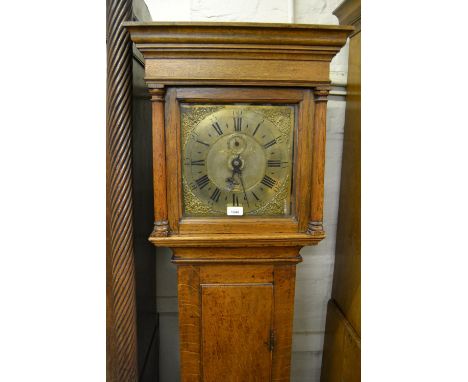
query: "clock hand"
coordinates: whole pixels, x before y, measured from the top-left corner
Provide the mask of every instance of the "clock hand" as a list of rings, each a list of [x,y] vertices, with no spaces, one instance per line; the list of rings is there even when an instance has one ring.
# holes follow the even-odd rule
[[[235,183],[235,181],[234,177],[236,173],[238,173],[241,163],[239,161],[239,155],[238,157],[234,159],[231,163],[233,169],[231,177],[227,178],[226,181],[228,184],[228,186],[230,189],[231,190]]]
[[[234,162],[232,163],[234,171],[233,172],[233,177],[235,172],[236,173],[237,173],[241,183],[242,189],[244,194],[244,198],[247,202],[248,207],[250,207],[248,199],[246,193],[245,188],[243,183],[242,172],[240,168],[242,163],[241,163],[240,159],[240,155],[239,154]]]
[[[248,208],[249,206],[250,208],[249,203],[245,190],[245,188],[243,182],[241,171],[239,169],[239,173],[238,173],[241,183],[241,184],[243,191],[245,199],[247,202]]]
[[[231,177],[226,178],[227,188],[228,186],[229,191],[230,191],[234,188],[235,184],[235,181],[234,176],[236,172],[236,170],[234,167]]]

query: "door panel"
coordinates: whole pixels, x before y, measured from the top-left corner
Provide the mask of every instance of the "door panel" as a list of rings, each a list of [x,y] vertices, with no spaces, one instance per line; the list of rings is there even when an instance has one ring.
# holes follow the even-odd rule
[[[202,308],[202,338],[203,382],[266,382],[271,380],[271,367],[272,353],[270,349],[270,338],[272,327],[273,293],[273,285],[269,283],[263,284],[201,284]]]

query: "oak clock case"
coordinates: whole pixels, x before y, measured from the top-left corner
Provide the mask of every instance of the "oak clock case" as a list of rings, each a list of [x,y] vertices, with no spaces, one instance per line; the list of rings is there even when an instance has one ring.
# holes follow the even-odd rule
[[[154,198],[154,229],[149,239],[154,245],[168,247],[173,251],[172,262],[177,265],[181,382],[244,381],[290,381],[291,347],[296,265],[302,261],[299,251],[304,245],[316,245],[326,236],[323,227],[323,199],[326,117],[326,101],[330,89],[329,72],[330,61],[345,43],[353,27],[282,24],[227,23],[126,23],[132,40],[145,58],[145,77],[151,97],[153,114],[152,131]]]

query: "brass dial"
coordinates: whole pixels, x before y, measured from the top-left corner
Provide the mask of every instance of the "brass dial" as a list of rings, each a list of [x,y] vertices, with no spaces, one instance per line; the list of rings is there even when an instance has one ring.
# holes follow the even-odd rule
[[[194,123],[194,118],[182,118],[183,140],[183,160],[184,206],[186,215],[201,216],[226,215],[228,206],[243,207],[243,215],[286,215],[290,213],[292,160],[292,137],[294,122],[294,108],[289,106],[223,106],[205,107],[200,119],[200,106],[188,105],[182,108],[182,117],[186,113],[198,115],[200,120]]]

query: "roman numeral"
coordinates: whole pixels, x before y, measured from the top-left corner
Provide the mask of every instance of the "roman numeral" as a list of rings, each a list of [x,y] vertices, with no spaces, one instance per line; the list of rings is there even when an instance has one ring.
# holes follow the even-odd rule
[[[276,139],[274,139],[269,142],[263,145],[264,148],[266,149],[272,146],[277,143]]]
[[[218,202],[218,201],[220,197],[221,191],[220,192],[219,188],[216,188],[210,197],[210,199],[214,201],[214,202]]]
[[[268,160],[267,162],[267,166],[270,167],[281,167],[281,161],[279,160]]]
[[[252,191],[253,192],[251,192],[257,201],[259,201],[260,200],[256,194]]]
[[[218,134],[218,135],[222,135],[223,133],[223,132],[219,124],[217,123],[219,122],[216,122],[212,124],[212,126]]]
[[[276,181],[270,177],[266,175],[265,175],[261,182],[261,183],[270,188],[271,188],[275,185]]]
[[[204,166],[205,164],[205,160],[201,159],[203,160],[192,160],[191,163],[192,167],[193,165],[198,166]]]
[[[195,141],[208,147],[210,146],[210,145],[202,141],[198,140]]]
[[[255,135],[260,126],[263,122],[263,121],[259,123],[256,127],[252,135],[252,136],[256,136]]]
[[[209,183],[209,179],[207,175],[205,175],[196,180],[195,181],[199,188],[202,189]]]
[[[238,197],[236,194],[232,194],[232,202],[233,206],[239,206],[239,202]]]
[[[234,117],[234,129],[235,131],[240,132],[242,129],[242,117]]]

